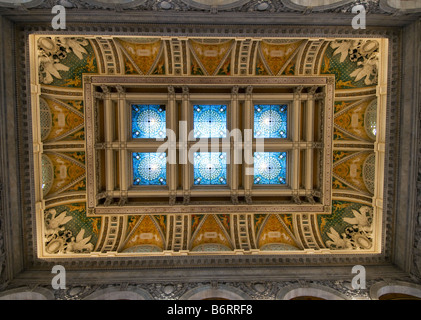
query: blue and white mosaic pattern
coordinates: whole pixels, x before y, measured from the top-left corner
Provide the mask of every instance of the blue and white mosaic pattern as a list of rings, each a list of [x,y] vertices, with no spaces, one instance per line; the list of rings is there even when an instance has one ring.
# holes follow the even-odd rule
[[[161,105],[132,105],[132,138],[166,138],[166,111],[165,106]]]
[[[133,185],[166,185],[166,153],[132,153],[133,163]]]
[[[255,105],[254,110],[254,138],[287,138],[287,105]]]
[[[287,160],[287,152],[254,152],[254,184],[264,185],[269,184],[277,184],[282,185],[286,184]]]
[[[194,185],[227,185],[227,161],[225,152],[194,152]]]
[[[227,129],[227,105],[194,105],[194,138],[225,138]]]

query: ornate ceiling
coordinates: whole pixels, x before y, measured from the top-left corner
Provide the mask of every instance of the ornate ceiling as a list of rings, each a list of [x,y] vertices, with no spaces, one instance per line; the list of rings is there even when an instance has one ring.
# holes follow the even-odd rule
[[[383,182],[385,139],[386,71],[388,44],[386,39],[363,38],[359,39],[309,38],[203,38],[96,36],[60,36],[44,34],[30,36],[32,83],[33,132],[38,256],[45,258],[87,258],[97,256],[189,255],[272,254],[373,254],[381,252],[383,232]],[[197,77],[197,81],[208,78],[227,79],[237,77],[258,79],[263,77],[305,79],[311,76],[335,76],[332,142],[332,205],[325,213],[269,213],[256,211],[252,213],[212,213],[192,214],[186,213],[122,214],[90,215],[87,209],[87,162],[86,99],[84,88],[87,75],[112,77],[141,78],[167,77],[173,79]],[[244,6],[247,1],[214,1],[224,7]],[[182,1],[201,9],[204,1]],[[284,1],[300,6],[306,1]],[[217,52],[210,60],[207,56],[208,51]],[[178,1],[167,1],[173,5]]]
[[[7,7],[21,7],[22,9],[37,8],[48,8],[56,4],[64,5],[67,8],[96,9],[139,10],[170,11],[210,11],[214,13],[219,11],[266,12],[325,12],[329,11],[334,12],[350,12],[355,4],[364,4],[368,12],[383,13],[398,13],[398,14],[419,12],[421,8],[419,1],[415,0],[370,0],[366,1],[344,0],[157,0],[52,0],[0,0],[0,6]]]

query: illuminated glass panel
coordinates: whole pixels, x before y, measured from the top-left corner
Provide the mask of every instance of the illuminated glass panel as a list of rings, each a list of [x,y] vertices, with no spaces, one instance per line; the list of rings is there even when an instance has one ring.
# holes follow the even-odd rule
[[[132,138],[166,138],[166,111],[165,106],[161,105],[132,105]]]
[[[367,135],[373,140],[376,140],[377,128],[377,103],[375,99],[367,108],[365,112],[364,119],[364,124]]]
[[[254,184],[279,184],[281,185],[286,184],[287,154],[286,152],[254,152]]]
[[[227,105],[194,105],[194,138],[226,138],[227,122]]]
[[[224,185],[228,182],[226,180],[227,172],[227,167],[226,152],[194,152],[194,185]]]
[[[166,153],[132,153],[133,163],[133,185],[166,185]]]
[[[254,110],[254,138],[287,138],[287,105],[255,105]]]

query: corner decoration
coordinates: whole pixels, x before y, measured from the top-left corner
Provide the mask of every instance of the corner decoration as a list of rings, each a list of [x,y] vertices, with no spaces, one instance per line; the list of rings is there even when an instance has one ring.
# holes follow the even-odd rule
[[[332,227],[330,228],[330,232],[327,234],[331,240],[325,242],[327,246],[332,249],[370,249],[372,246],[372,208],[363,206],[358,210],[352,210],[355,218],[343,218],[343,221],[350,225],[345,228],[344,233],[340,234]]]
[[[333,53],[334,56],[338,54],[340,55],[340,62],[342,63],[347,59],[352,62],[356,62],[358,67],[350,75],[356,82],[364,79],[364,84],[368,86],[377,84],[378,80],[378,67],[379,43],[374,40],[349,40],[347,41],[336,41],[331,43],[331,47],[336,50]]]
[[[74,218],[67,215],[67,210],[58,215],[55,209],[50,209],[45,216],[45,230],[46,252],[51,254],[62,253],[90,253],[93,249],[93,244],[89,243],[92,236],[84,238],[85,230],[82,228],[75,238],[73,234],[66,224]]]
[[[60,257],[86,257],[102,255],[127,256],[196,254],[282,254],[333,253],[337,254],[378,253],[381,249],[385,122],[386,75],[381,73],[387,52],[387,39],[293,39],[274,38],[192,39],[102,36],[69,37],[65,36],[31,35],[32,84],[36,89],[32,92],[34,162],[36,185],[38,240],[44,244],[38,246],[38,255],[43,258]],[[172,191],[169,178],[166,208],[177,208],[184,204],[185,211],[157,210],[139,211],[130,206],[130,193],[120,192],[117,203],[111,197],[98,193],[96,199],[108,207],[99,214],[89,208],[88,200],[91,153],[87,150],[91,132],[86,128],[89,106],[85,90],[94,82],[109,79],[98,84],[92,98],[102,102],[108,95],[120,99],[127,96],[125,84],[142,79],[149,83],[165,77],[181,83],[187,78],[191,85],[212,81],[227,83],[232,79],[241,79],[250,86],[264,79],[286,79],[297,83],[290,96],[300,96],[304,103],[315,97],[324,101],[326,96],[309,88],[300,89],[299,80],[334,76],[332,103],[331,129],[329,159],[320,152],[319,167],[330,163],[329,204],[320,212],[301,209],[314,207],[320,194],[307,188],[286,199],[283,207],[291,211],[240,211],[242,203],[252,204],[257,195],[237,189],[228,191],[232,210],[188,211],[196,195],[188,190],[180,194],[176,185]],[[180,92],[172,83],[167,83],[164,103],[195,94],[180,87]],[[230,98],[238,101],[252,92],[241,87],[230,89]],[[315,141],[302,152],[321,149],[326,144]],[[105,141],[93,146],[98,150],[113,144]],[[96,157],[94,168],[101,168],[103,157]],[[106,179],[109,168],[98,174],[99,179]],[[317,172],[307,166],[304,176]],[[113,212],[113,208],[124,208],[125,214]],[[171,108],[166,107],[167,117],[171,116]],[[292,148],[304,142],[291,143]],[[107,118],[100,114],[95,120]],[[123,141],[116,144],[119,149]]]

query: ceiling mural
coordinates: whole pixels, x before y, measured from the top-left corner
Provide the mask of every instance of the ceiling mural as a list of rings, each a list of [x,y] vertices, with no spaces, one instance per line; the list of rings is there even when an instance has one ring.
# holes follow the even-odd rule
[[[377,90],[379,83],[381,57],[388,54],[382,51],[382,39],[266,39],[194,38],[188,39],[93,36],[82,37],[33,35],[34,50],[30,53],[36,58],[38,99],[33,106],[37,113],[34,123],[34,148],[37,185],[37,201],[44,204],[37,214],[40,235],[39,255],[43,257],[88,257],[93,254],[132,256],[174,254],[305,254],[309,252],[354,253],[377,253],[381,245],[381,207],[382,191],[375,182],[381,175],[383,161],[376,148],[385,131],[381,126]],[[332,202],[331,211],[325,213],[271,214],[259,212],[243,214],[187,214],[107,215],[94,217],[88,214],[86,206],[86,188],[83,74],[142,76],[153,77],[157,75],[175,76],[220,77],[298,76],[335,75],[336,86],[333,121],[333,151]],[[221,5],[242,4],[246,1],[214,1]],[[203,1],[184,1],[200,7]]]

